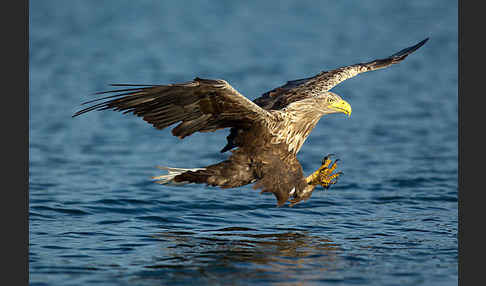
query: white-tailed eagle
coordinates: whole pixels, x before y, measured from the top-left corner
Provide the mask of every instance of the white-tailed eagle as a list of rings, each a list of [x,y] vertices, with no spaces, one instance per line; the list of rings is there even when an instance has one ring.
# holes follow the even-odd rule
[[[196,78],[190,82],[161,85],[147,85],[113,84],[124,88],[96,94],[114,93],[113,95],[86,102],[93,104],[75,113],[74,117],[90,111],[110,109],[133,114],[140,117],[158,129],[163,129],[173,124],[177,124],[171,133],[181,139],[196,132],[209,132],[224,128],[231,128],[227,144],[220,152],[225,152],[231,150],[232,154],[224,161],[201,168],[189,169],[160,167],[169,173],[155,178],[158,183],[165,184],[201,183],[222,188],[233,188],[255,183],[254,188],[275,194],[279,207],[289,200],[292,205],[302,200],[308,199],[317,185],[327,188],[336,182],[341,172],[334,172],[338,164],[327,156],[322,160],[322,167],[306,178],[296,155],[306,138],[322,116],[331,113],[340,113],[351,114],[351,105],[338,95],[329,90],[343,81],[361,73],[387,67],[400,62],[423,45],[429,38],[385,58],[324,71],[312,77],[291,81],[266,93],[252,101],[242,95],[224,80],[217,80]]]

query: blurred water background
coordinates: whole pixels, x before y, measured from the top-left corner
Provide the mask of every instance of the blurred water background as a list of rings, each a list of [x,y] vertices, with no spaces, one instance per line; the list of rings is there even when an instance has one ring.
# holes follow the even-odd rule
[[[45,1],[30,1],[29,193],[29,253],[30,285],[411,285],[458,285],[457,213],[458,145],[457,1],[94,1]],[[363,74],[344,82],[333,90],[353,105],[353,114],[349,119],[341,113],[321,119],[298,155],[306,175],[319,167],[321,158],[328,153],[338,154],[344,176],[328,191],[315,191],[311,199],[292,208],[277,208],[273,194],[262,195],[249,186],[225,190],[197,185],[176,188],[154,184],[149,177],[162,173],[154,166],[199,167],[223,160],[228,155],[218,153],[226,142],[227,130],[195,135],[182,140],[173,137],[168,130],[158,131],[139,118],[110,111],[89,113],[81,117],[71,118],[82,102],[92,99],[94,92],[109,89],[108,83],[164,84],[191,80],[195,77],[223,78],[251,100],[288,80],[312,76],[320,71],[388,56],[429,36],[429,42],[403,62],[387,69]]]

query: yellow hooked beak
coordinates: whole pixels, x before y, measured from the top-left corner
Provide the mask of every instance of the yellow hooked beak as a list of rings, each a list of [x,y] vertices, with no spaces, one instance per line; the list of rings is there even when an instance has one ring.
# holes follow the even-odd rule
[[[338,112],[342,112],[349,116],[350,117],[352,110],[352,109],[349,103],[344,100],[341,99],[341,100],[336,101],[329,106],[330,108],[335,110]]]

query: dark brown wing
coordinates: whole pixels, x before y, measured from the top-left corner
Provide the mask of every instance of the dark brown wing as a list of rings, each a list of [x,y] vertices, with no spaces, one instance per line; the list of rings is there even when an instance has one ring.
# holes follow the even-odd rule
[[[72,117],[94,110],[105,110],[110,109],[127,113],[133,113],[159,129],[163,129],[175,123],[182,122],[172,130],[173,135],[182,138],[197,132],[206,132],[229,127],[247,127],[256,121],[268,119],[273,116],[240,94],[224,80],[214,80],[197,78],[190,82],[165,85],[143,86],[126,89],[103,92],[99,93],[119,93],[115,95],[94,100],[85,103],[91,103],[96,101],[107,100],[76,112]],[[121,86],[131,86],[129,85],[117,85]]]
[[[369,62],[351,65],[328,71],[324,71],[313,77],[289,82],[282,86],[272,90],[264,94],[253,101],[264,109],[281,109],[293,102],[312,96],[312,94],[320,93],[329,90],[343,81],[353,77],[361,73],[375,70],[387,67],[400,62],[427,42],[428,38],[413,46],[404,49],[386,58],[374,60]]]

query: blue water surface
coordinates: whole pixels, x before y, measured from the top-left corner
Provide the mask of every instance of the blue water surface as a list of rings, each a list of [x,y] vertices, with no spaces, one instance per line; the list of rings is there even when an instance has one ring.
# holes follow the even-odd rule
[[[29,285],[458,285],[457,211],[458,147],[457,1],[133,1],[44,1],[30,1],[29,194]],[[323,117],[297,155],[307,175],[318,168],[323,155],[334,153],[341,159],[339,169],[345,173],[338,183],[327,191],[316,190],[310,200],[294,207],[277,207],[273,194],[260,194],[249,186],[226,190],[198,185],[176,187],[154,184],[149,177],[162,174],[155,166],[202,167],[225,159],[227,155],[218,152],[226,143],[227,130],[193,135],[180,141],[168,130],[159,131],[137,117],[110,111],[88,113],[80,117],[70,118],[83,102],[94,98],[92,93],[110,88],[109,83],[164,84],[191,80],[195,77],[223,78],[251,100],[288,80],[312,76],[321,71],[388,56],[429,36],[429,42],[403,62],[386,69],[363,74],[344,82],[333,90],[349,102],[353,109],[352,117],[336,114]]]

